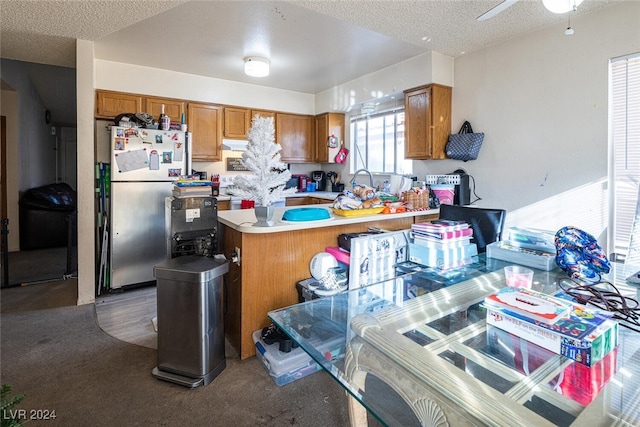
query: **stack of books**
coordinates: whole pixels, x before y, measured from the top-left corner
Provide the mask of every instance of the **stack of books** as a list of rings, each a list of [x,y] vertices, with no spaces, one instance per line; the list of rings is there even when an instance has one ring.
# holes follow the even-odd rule
[[[440,220],[430,222],[418,223],[411,225],[411,240],[409,244],[409,257],[410,261],[427,266],[445,270],[470,264],[474,262],[473,256],[478,256],[477,245],[471,242],[473,231],[469,224],[463,221]]]
[[[485,298],[484,305],[487,311],[487,324],[494,326],[555,353],[587,366],[592,366],[601,360],[618,346],[618,323],[611,319],[612,313],[590,308],[565,299],[527,289],[507,287]]]
[[[549,231],[530,228],[512,227],[507,230],[505,240],[493,243],[487,246],[486,254],[488,258],[493,258],[543,270],[548,271],[556,267],[555,259],[556,255],[555,242],[555,233]]]
[[[201,180],[179,180],[174,183],[173,192],[173,196],[177,198],[200,197],[212,196],[211,181]]]

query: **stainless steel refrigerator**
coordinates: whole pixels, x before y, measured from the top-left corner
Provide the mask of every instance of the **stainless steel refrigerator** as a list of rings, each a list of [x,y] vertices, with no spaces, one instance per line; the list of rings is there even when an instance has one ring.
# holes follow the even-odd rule
[[[111,130],[110,142],[111,146],[110,241],[110,288],[114,289],[136,284],[154,281],[153,266],[166,261],[165,223],[165,198],[172,195],[173,182],[182,175],[189,174],[191,166],[189,133],[172,130],[168,131],[118,127],[113,126]]]

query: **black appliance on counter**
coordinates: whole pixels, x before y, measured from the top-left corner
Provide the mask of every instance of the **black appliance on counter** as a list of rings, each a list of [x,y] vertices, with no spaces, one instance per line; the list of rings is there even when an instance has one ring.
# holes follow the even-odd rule
[[[316,183],[316,191],[326,191],[327,181],[327,177],[325,172],[323,171],[315,171],[311,172],[311,180]]]
[[[470,177],[464,170],[458,169],[451,174],[455,175],[459,175],[459,184],[454,185],[454,197],[453,204],[461,206],[468,205],[470,204],[470,192],[471,194],[470,186]]]

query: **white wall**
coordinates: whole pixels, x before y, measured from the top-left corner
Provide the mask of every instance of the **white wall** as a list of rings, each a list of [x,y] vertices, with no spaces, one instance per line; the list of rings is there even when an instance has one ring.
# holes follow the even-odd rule
[[[623,2],[573,19],[574,36],[564,36],[564,25],[555,25],[455,59],[452,67],[448,62],[451,58],[439,54],[422,55],[317,95],[316,110],[346,110],[350,104],[366,102],[370,93],[388,94],[391,86],[400,90],[432,82],[453,86],[452,132],[457,132],[464,121],[469,120],[476,131],[486,133],[479,160],[467,162],[451,160],[413,161],[413,173],[421,180],[427,174],[444,174],[462,168],[474,178],[479,207],[500,207],[508,210],[508,226],[515,223],[532,227],[556,229],[569,224],[579,226],[594,234],[605,244],[607,220],[608,86],[608,59],[640,51],[640,2]],[[323,164],[323,170],[337,170],[348,179],[348,168]],[[453,70],[453,80],[448,80],[447,69]]]
[[[77,152],[77,132],[75,127],[63,127],[58,128],[59,134],[57,137],[57,180],[61,182],[66,182],[75,190],[77,190],[77,170],[76,166]]]
[[[318,94],[315,98],[315,109],[316,113],[331,112],[345,112],[350,110],[352,106],[378,98],[387,97],[394,94],[401,95],[404,90],[430,83],[437,83],[449,86],[454,86],[453,65],[453,58],[441,54],[437,52],[428,52],[378,71],[361,77]]]
[[[93,42],[77,40],[76,45],[77,130],[77,138],[80,142],[77,146],[77,195],[78,269],[78,305],[95,302],[96,271],[95,260],[96,247],[95,228],[96,223],[95,194],[94,190],[95,182],[95,151],[93,142],[94,134],[94,102],[95,75]]]
[[[56,165],[55,138],[50,132],[51,126],[45,123],[45,105],[32,84],[25,69],[24,62],[2,59],[2,80],[10,86],[18,94],[17,127],[17,132],[14,139],[6,141],[8,145],[19,144],[18,157],[18,188],[21,193],[32,188],[56,182],[55,165]]]
[[[314,114],[314,95],[307,94],[218,79],[208,78],[195,75],[102,60],[95,60],[96,76],[96,88],[101,89],[160,96],[204,102],[232,105],[302,114]]]
[[[453,93],[453,132],[457,131],[465,119],[471,122],[475,131],[486,133],[478,160],[465,163],[460,161],[429,161],[415,162],[414,171],[420,176],[427,173],[446,173],[462,167],[475,178],[478,194],[482,199],[477,206],[506,208],[510,213],[507,218],[528,222],[528,218],[537,220],[528,225],[557,229],[558,224],[581,226],[597,236],[603,235],[607,214],[606,188],[608,141],[608,59],[640,50],[640,2],[624,2],[589,14],[572,17],[573,36],[564,36],[564,25],[556,25],[455,59],[455,87]],[[576,199],[571,196],[572,191],[580,192],[589,185],[589,199]],[[573,200],[574,204],[568,205],[557,198],[562,194],[564,201]]]

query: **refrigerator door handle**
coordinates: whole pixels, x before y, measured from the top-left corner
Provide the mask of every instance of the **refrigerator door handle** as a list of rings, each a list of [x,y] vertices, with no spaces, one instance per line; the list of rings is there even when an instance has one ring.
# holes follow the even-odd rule
[[[191,174],[192,166],[192,159],[191,155],[192,151],[192,133],[190,132],[186,132],[185,135],[185,175],[189,175]]]

